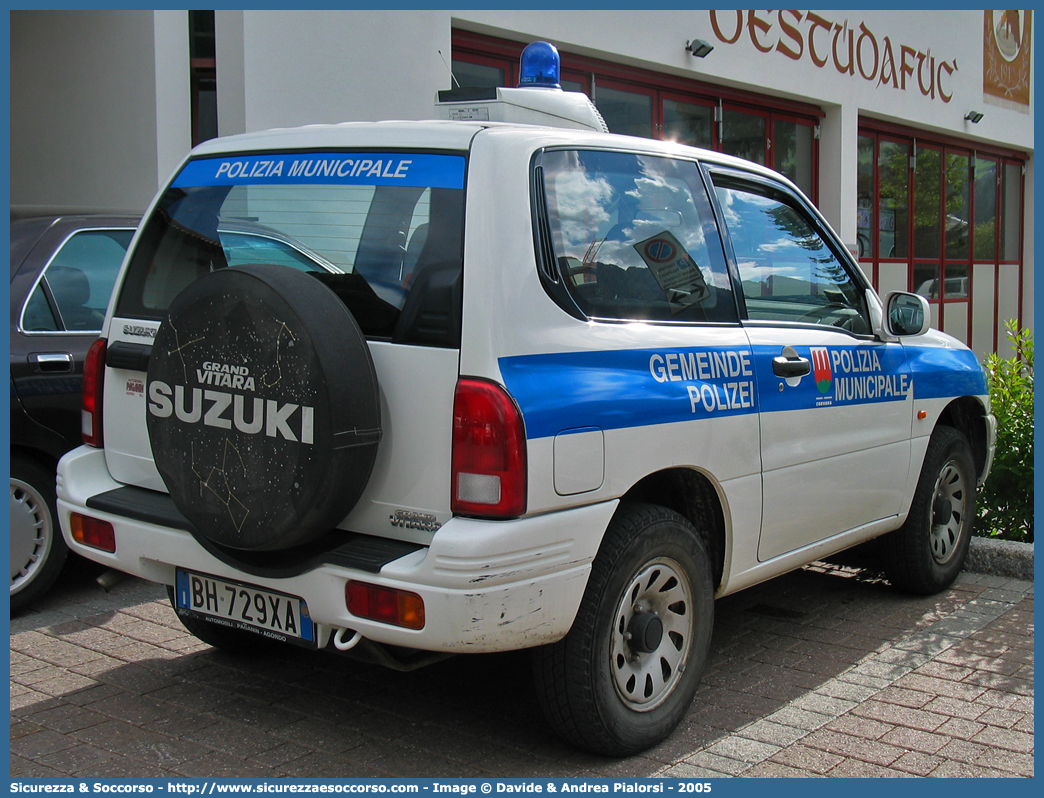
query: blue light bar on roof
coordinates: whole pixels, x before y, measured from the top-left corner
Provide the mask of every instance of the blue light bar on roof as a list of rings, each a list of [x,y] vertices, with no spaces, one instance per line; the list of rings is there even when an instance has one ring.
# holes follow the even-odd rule
[[[532,87],[561,89],[560,80],[560,59],[559,54],[555,46],[547,42],[540,41],[529,44],[521,54],[519,88],[525,88]]]

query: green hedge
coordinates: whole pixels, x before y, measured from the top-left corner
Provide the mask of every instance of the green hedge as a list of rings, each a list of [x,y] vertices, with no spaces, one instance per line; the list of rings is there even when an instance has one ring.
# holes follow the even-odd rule
[[[998,422],[997,446],[991,474],[979,494],[978,535],[1033,543],[1034,431],[1034,396],[1033,335],[1029,329],[1019,329],[1017,320],[1007,322],[1007,336],[1013,351],[1008,359],[992,353],[985,363],[993,412]]]

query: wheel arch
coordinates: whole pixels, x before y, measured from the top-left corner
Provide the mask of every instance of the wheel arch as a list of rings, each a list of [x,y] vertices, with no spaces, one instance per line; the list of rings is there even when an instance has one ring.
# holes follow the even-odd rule
[[[986,416],[986,410],[981,401],[973,397],[966,396],[955,399],[946,406],[940,415],[937,424],[954,428],[967,439],[971,448],[977,476],[981,485],[989,464],[988,430]]]
[[[621,502],[642,502],[658,505],[677,512],[691,522],[703,540],[712,564],[715,590],[720,586],[724,570],[727,550],[727,529],[724,503],[716,486],[709,476],[693,468],[678,467],[663,470],[648,475],[631,487],[621,498]]]
[[[10,417],[10,450],[12,455],[16,453],[36,459],[43,463],[49,462],[53,466],[65,453],[79,444],[79,439],[71,441],[52,429],[39,423],[19,406],[15,406],[16,400],[12,394],[12,407]]]
[[[10,456],[12,460],[16,458],[31,462],[44,469],[48,469],[52,471],[56,470],[59,457],[55,457],[52,453],[39,449],[16,444],[12,444],[10,448]]]

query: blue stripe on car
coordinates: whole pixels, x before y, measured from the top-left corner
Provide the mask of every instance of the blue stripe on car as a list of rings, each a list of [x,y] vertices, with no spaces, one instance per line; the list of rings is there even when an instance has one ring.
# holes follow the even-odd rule
[[[966,349],[947,349],[935,347],[921,347],[907,346],[906,349],[911,370],[915,376],[914,399],[944,398],[962,396],[984,396],[988,394],[986,375],[974,352]]]
[[[912,386],[915,400],[987,394],[985,376],[973,353],[967,350],[871,344],[858,346],[795,347],[798,355],[818,364],[814,372],[804,376],[796,386],[778,387],[785,381],[773,373],[772,360],[781,354],[781,346],[676,348],[553,353],[500,358],[499,363],[506,387],[516,400],[524,416],[528,439],[538,439],[593,426],[609,430],[749,414],[906,400]]]

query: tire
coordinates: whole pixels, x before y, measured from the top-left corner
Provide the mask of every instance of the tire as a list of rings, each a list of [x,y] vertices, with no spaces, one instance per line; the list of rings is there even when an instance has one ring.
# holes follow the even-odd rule
[[[238,629],[233,629],[199,619],[178,609],[175,599],[174,587],[167,585],[168,598],[180,621],[187,631],[202,642],[232,655],[249,655],[270,649],[278,644],[259,635]]]
[[[156,466],[177,508],[191,522],[197,538],[232,551],[261,552],[281,551],[306,544],[332,530],[355,505],[370,477],[381,435],[380,405],[377,378],[366,340],[350,312],[331,290],[306,273],[282,266],[252,265],[215,270],[192,283],[174,299],[157,334],[148,365],[147,429]]]
[[[53,585],[60,573],[68,554],[68,549],[58,526],[55,505],[55,472],[27,459],[13,456],[10,466],[11,509],[10,532],[11,560],[10,609],[12,613],[22,610],[43,596]]]
[[[951,585],[963,567],[972,534],[975,515],[976,473],[970,447],[964,436],[951,427],[939,426],[931,436],[908,517],[902,527],[881,539],[886,573],[894,586],[908,592],[925,595],[936,593]]]
[[[712,570],[703,542],[690,522],[673,511],[649,504],[622,504],[607,531],[572,628],[563,640],[533,651],[533,670],[538,700],[553,730],[569,743],[604,756],[634,755],[665,739],[684,717],[705,670],[713,624]]]

